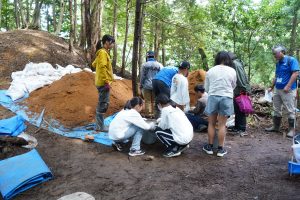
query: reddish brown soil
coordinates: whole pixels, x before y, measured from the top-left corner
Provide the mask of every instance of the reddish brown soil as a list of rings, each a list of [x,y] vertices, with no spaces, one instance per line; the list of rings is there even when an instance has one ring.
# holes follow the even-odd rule
[[[38,142],[37,150],[54,174],[54,179],[26,191],[17,196],[15,200],[26,200],[57,199],[65,195],[80,191],[93,195],[97,200],[106,199],[111,200],[128,199],[133,200],[174,199],[190,199],[194,200],[203,199],[241,200],[250,199],[294,200],[299,199],[300,176],[289,176],[287,170],[287,163],[291,155],[291,140],[283,139],[281,134],[266,134],[261,130],[271,121],[267,121],[256,128],[249,128],[250,135],[246,137],[226,136],[226,147],[229,153],[222,158],[206,155],[201,149],[207,138],[206,133],[196,133],[189,149],[179,157],[170,159],[162,157],[164,147],[159,143],[152,145],[141,145],[146,151],[145,156],[135,157],[127,157],[128,145],[124,153],[116,152],[111,148],[99,144],[83,142],[79,140],[66,138],[47,131],[42,130],[35,134],[36,127],[29,125],[27,132],[37,138]],[[8,112],[0,106],[0,118],[5,118]],[[144,160],[148,154],[154,156],[154,160],[150,161]],[[10,156],[14,154],[13,149]]]
[[[195,95],[194,88],[197,84],[204,84],[205,78],[205,74],[207,73],[203,70],[201,69],[199,70],[193,71],[189,73],[188,79],[189,83],[189,91],[191,103],[190,104],[191,106],[195,106],[197,99]]]
[[[73,127],[85,125],[94,122],[96,108],[98,101],[98,92],[94,84],[94,74],[92,73],[83,71],[79,73],[67,75],[48,86],[31,93],[29,98],[24,103],[30,108],[28,109],[36,113],[40,113],[45,107],[45,117],[55,119],[59,121],[67,127]],[[106,114],[110,115],[120,110],[129,99],[132,98],[131,81],[123,79],[125,80],[116,80],[112,85],[110,104],[109,108]]]

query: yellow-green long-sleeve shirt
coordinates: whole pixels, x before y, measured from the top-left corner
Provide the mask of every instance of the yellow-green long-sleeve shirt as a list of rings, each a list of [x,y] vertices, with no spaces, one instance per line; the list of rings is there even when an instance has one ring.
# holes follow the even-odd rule
[[[96,54],[96,59],[93,61],[92,66],[92,67],[96,69],[95,81],[95,85],[99,87],[99,86],[103,86],[108,83],[109,84],[111,84],[113,80],[113,73],[112,66],[110,58],[110,56],[107,51],[103,48],[99,50],[98,50]]]

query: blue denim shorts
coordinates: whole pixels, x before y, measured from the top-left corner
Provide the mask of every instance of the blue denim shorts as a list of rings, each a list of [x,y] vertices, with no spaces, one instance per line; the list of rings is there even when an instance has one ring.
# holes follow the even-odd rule
[[[233,99],[229,97],[219,96],[218,96],[213,95],[208,97],[207,105],[205,109],[205,113],[209,116],[214,114],[218,114],[224,116],[229,116],[233,114],[234,112]]]

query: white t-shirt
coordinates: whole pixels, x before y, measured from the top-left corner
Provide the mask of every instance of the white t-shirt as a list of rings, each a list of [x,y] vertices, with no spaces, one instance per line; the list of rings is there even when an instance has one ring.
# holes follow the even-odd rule
[[[145,130],[149,130],[151,127],[142,117],[139,112],[138,113],[135,109],[125,110],[123,109],[118,113],[112,121],[109,127],[109,131],[108,134],[110,139],[115,140],[123,140],[126,132],[132,124]]]
[[[236,86],[236,72],[233,68],[223,65],[217,65],[210,69],[209,70],[206,74],[205,85],[205,91],[208,92],[209,96],[213,95],[218,96],[224,96],[228,97],[233,98],[233,90]]]
[[[161,129],[170,129],[172,132],[173,137],[175,142],[181,145],[183,145],[187,144],[192,140],[193,136],[193,127],[183,111],[177,107],[175,108],[170,105],[171,106],[164,107],[161,112],[161,119],[158,125]]]
[[[176,74],[172,79],[171,90],[170,94],[172,102],[173,101],[179,105],[189,105],[190,100],[188,86],[188,81],[186,77],[185,77],[181,74]]]

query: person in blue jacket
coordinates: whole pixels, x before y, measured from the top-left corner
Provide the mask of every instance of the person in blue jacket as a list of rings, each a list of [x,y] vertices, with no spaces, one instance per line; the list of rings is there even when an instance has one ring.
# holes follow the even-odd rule
[[[161,94],[165,94],[166,95],[170,98],[170,90],[172,82],[172,78],[178,73],[178,68],[176,67],[169,66],[161,69],[155,76],[152,81],[153,90],[155,98]],[[158,118],[160,113],[157,107],[157,103],[156,102],[155,109],[155,117]]]

